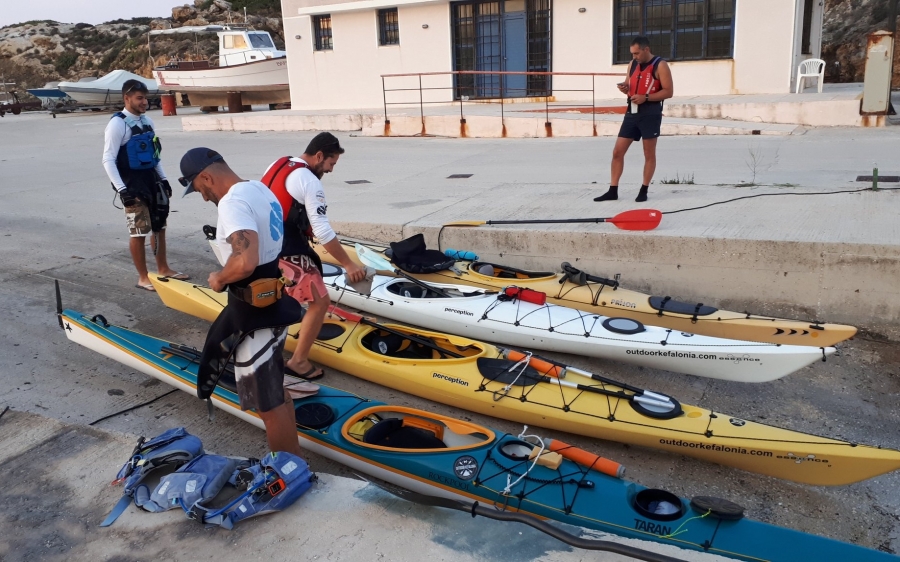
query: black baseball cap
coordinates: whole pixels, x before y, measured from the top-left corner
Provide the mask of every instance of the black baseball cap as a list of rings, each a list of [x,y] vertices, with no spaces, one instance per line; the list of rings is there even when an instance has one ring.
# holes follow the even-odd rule
[[[208,148],[202,147],[198,147],[187,151],[182,158],[180,164],[180,168],[182,175],[179,179],[179,183],[186,188],[183,197],[195,191],[193,184],[194,179],[209,166],[216,162],[224,162],[224,158],[217,152]]]

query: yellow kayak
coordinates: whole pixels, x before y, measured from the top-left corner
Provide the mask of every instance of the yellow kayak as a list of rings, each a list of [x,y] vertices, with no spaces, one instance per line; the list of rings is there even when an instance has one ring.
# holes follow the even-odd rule
[[[517,361],[522,354],[470,339],[398,325],[370,325],[365,322],[331,317],[327,317],[310,357],[314,361],[369,381],[431,400],[504,419],[594,437],[681,453],[708,461],[789,480],[814,485],[842,485],[864,480],[900,468],[900,451],[857,444],[769,426],[679,403],[670,397],[612,381],[574,369],[542,364],[538,361]],[[226,295],[188,282],[160,278],[152,273],[149,278],[166,306],[209,321],[215,320],[226,301]],[[293,349],[298,326],[290,328],[287,349]]]
[[[648,325],[721,338],[778,344],[827,347],[848,339],[856,334],[857,328],[841,324],[814,323],[720,310],[710,306],[682,302],[665,297],[653,296],[619,287],[616,281],[584,279],[584,284],[573,282],[568,276],[551,272],[528,271],[486,262],[457,261],[456,270],[446,270],[436,273],[410,275],[424,281],[439,283],[457,283],[497,290],[512,285],[546,293],[548,302],[606,316],[631,318]],[[323,246],[315,244],[315,249],[324,262],[339,265]],[[342,240],[344,249],[352,259],[359,262],[353,244]],[[379,252],[385,248],[368,245]]]

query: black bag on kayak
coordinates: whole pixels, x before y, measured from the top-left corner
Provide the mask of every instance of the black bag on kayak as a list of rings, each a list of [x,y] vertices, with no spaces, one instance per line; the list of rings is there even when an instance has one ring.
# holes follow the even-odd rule
[[[401,241],[390,243],[391,253],[390,257],[393,263],[401,269],[410,273],[432,273],[447,270],[455,264],[455,260],[447,256],[438,250],[432,250],[426,249],[424,235],[420,233]]]

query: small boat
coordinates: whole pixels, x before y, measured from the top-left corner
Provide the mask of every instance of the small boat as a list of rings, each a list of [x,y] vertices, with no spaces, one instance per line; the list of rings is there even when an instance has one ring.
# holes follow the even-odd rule
[[[75,101],[64,92],[58,88],[59,82],[49,82],[42,88],[28,89],[27,92],[41,101],[43,107],[49,109],[75,103]]]
[[[504,434],[478,424],[427,411],[382,403],[323,385],[316,395],[293,401],[298,438],[304,448],[370,476],[424,495],[492,506],[497,510],[557,521],[589,529],[749,561],[809,559],[866,562],[897,560],[893,555],[744,518],[741,506],[712,496],[684,499],[664,490],[646,488],[619,478],[623,472],[614,462],[556,441],[534,436]],[[72,310],[59,311],[59,319],[68,339],[192,395],[196,395],[198,351],[110,324],[100,315],[91,317]],[[211,398],[213,405],[258,427],[265,427],[255,411],[241,411],[232,373],[223,377]],[[531,460],[547,451],[555,451],[561,458]]]
[[[514,284],[499,291],[457,283],[417,283],[408,279],[375,275],[369,296],[358,292],[348,283],[342,269],[332,266],[326,274],[326,286],[332,300],[372,314],[415,325],[481,340],[528,348],[602,358],[692,375],[738,382],[758,383],[776,380],[836,352],[834,347],[821,348],[741,341],[706,336],[651,326],[629,318],[604,316],[550,303],[539,304],[525,300],[529,297]]]
[[[115,70],[100,78],[85,78],[75,82],[59,82],[58,88],[80,104],[90,106],[121,105],[123,96],[122,89],[123,85],[127,80],[134,79],[142,81],[148,89],[148,97],[151,101],[151,105],[159,105],[159,99],[160,91],[156,80],[148,78],[123,70]]]
[[[150,30],[150,37],[179,34],[217,33],[219,42],[219,54],[216,61],[205,60],[195,61],[173,59],[166,64],[152,70],[162,89],[172,91],[187,93],[193,105],[206,106],[227,105],[227,92],[241,92],[242,104],[270,104],[290,102],[290,94],[286,53],[276,48],[269,32],[253,30],[242,26],[231,25],[225,26],[212,25],[208,26],[188,26],[170,29]]]
[[[310,360],[372,382],[441,403],[508,420],[603,439],[660,449],[775,477],[813,485],[844,485],[900,469],[900,450],[864,445],[775,427],[684,404],[672,397],[521,352],[458,336],[393,324],[378,324],[342,311],[326,319],[310,354]],[[196,284],[150,274],[150,279],[165,306],[213,322],[227,302],[226,295]],[[293,350],[300,325],[291,326],[285,348]]]
[[[723,310],[700,303],[687,303],[665,296],[654,296],[622,288],[617,279],[607,279],[590,275],[568,266],[568,273],[530,271],[487,262],[457,261],[455,269],[426,274],[410,274],[418,279],[434,283],[456,283],[496,290],[512,285],[545,293],[549,302],[604,316],[630,318],[645,324],[708,336],[746,341],[819,347],[828,347],[852,337],[858,332],[854,326],[791,320]],[[325,262],[339,265],[323,246],[315,245],[316,251]],[[353,242],[341,240],[349,256],[359,262]],[[386,249],[369,244],[369,248],[380,251],[388,259]]]

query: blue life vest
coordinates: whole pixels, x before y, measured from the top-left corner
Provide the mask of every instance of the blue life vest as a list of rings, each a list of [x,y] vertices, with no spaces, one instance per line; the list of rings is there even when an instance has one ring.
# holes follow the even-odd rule
[[[155,168],[160,161],[161,143],[150,125],[144,123],[142,118],[138,123],[132,120],[122,112],[118,112],[113,116],[121,118],[125,121],[126,127],[130,128],[132,135],[124,146],[126,152],[128,165],[131,170],[145,170]]]
[[[135,505],[148,512],[160,512],[180,507],[190,519],[231,529],[236,522],[258,515],[280,511],[291,505],[310,488],[317,478],[302,458],[285,452],[270,453],[261,460],[217,455],[204,453],[199,439],[189,434],[182,428],[175,428],[149,441],[140,440],[131,458],[119,472],[117,481],[124,481],[126,485],[125,494],[101,526],[108,526],[122,513],[133,498]],[[228,484],[242,492],[224,507],[213,508],[206,505],[224,489]],[[150,472],[164,466],[179,467],[177,471],[164,476],[152,492],[143,482]]]
[[[150,473],[158,469],[174,470],[203,454],[202,444],[199,438],[189,434],[183,427],[171,429],[148,441],[141,437],[133,451],[131,457],[119,471],[113,484],[124,483],[124,492],[122,497],[106,519],[99,525],[104,527],[112,524],[130,503],[140,485]]]

